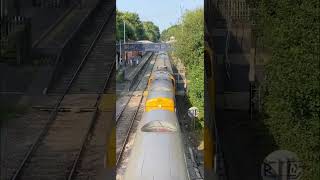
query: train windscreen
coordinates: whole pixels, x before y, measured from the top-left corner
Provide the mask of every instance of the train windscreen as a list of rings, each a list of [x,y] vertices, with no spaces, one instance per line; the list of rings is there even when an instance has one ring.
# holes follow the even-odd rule
[[[141,131],[146,132],[176,132],[177,130],[177,126],[174,124],[170,122],[161,120],[154,120],[156,121],[152,121],[144,125],[141,129]]]

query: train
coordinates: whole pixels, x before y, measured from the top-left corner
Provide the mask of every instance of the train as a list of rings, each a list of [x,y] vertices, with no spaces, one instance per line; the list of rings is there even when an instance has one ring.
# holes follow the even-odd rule
[[[175,98],[175,80],[172,69],[170,61],[168,55],[164,54],[161,54],[157,57],[159,57],[157,61],[157,66],[155,70],[150,77],[148,83],[147,94],[147,98],[145,106],[145,111],[148,112],[155,109],[165,109],[174,112],[176,111]]]
[[[172,70],[170,59],[166,53],[162,52],[158,56],[155,66],[155,70],[150,77],[148,82],[147,89],[148,92],[145,105],[145,110],[139,123],[136,133],[135,139],[124,176],[124,180],[190,180],[189,171],[188,173],[183,141],[176,111],[175,94],[175,79]]]
[[[217,59],[212,34],[208,28],[211,26],[209,21],[206,20],[205,30],[204,53],[204,77],[205,81],[204,86],[205,96],[204,100],[205,110],[204,142],[204,168],[205,178],[216,180],[221,179],[228,179],[226,170],[227,171],[220,146],[216,122],[216,83],[217,73],[216,75]],[[208,1],[206,5],[210,8],[212,8],[212,2]]]
[[[212,41],[205,41],[204,57],[205,73],[204,71],[205,79],[204,87],[207,93],[204,103],[205,103],[205,116],[204,139],[204,164],[205,178],[217,180],[218,178],[217,174],[218,168],[217,157],[217,141],[215,117],[215,72],[214,68],[216,64],[214,57],[213,46]]]

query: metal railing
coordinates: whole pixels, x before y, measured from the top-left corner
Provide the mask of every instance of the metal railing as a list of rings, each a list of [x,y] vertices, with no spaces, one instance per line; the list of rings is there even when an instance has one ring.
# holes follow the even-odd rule
[[[230,37],[231,25],[231,21],[229,17],[227,20],[227,35],[226,39],[225,52],[225,56],[224,61],[227,77],[229,81],[231,78],[231,63],[229,59],[229,51]]]
[[[245,23],[254,24],[253,18],[252,15],[254,9],[250,7],[247,1],[245,0],[218,0],[214,1],[213,6],[215,12],[221,19],[225,20],[226,26],[226,39],[224,51],[224,61],[227,78],[229,81],[231,78],[231,63],[229,57],[230,46],[231,32],[232,25],[236,22],[237,23]]]
[[[130,43],[124,43],[126,44],[121,43],[121,49],[124,51],[151,51],[155,52],[162,51],[168,51],[173,48],[169,43],[145,43],[137,42],[134,42]],[[120,51],[120,46],[118,42],[116,45],[117,51]]]
[[[251,19],[251,9],[249,5],[246,0],[216,0],[215,7],[221,15],[221,16],[225,18],[225,19],[230,18],[230,20],[237,21],[250,21]]]
[[[9,35],[10,33],[15,32],[22,27],[30,25],[30,18],[28,18],[21,16],[3,16],[5,17],[1,17],[0,24],[1,33],[1,37],[5,37]]]
[[[29,57],[31,46],[30,34],[31,28],[31,20],[32,19],[21,16],[5,16],[0,18],[0,43],[1,49],[2,51],[0,52],[1,58],[5,56],[5,50],[9,51],[13,49],[15,50],[16,63],[19,64],[25,61]]]
[[[48,8],[59,8],[68,7],[72,1],[73,0],[32,0],[32,5],[33,7]]]

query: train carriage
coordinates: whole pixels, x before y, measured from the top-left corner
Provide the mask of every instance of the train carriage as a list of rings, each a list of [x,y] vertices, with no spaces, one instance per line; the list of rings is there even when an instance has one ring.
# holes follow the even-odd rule
[[[186,166],[186,162],[179,124],[177,118],[176,113],[165,110],[155,110],[144,113],[139,126],[138,125],[137,133],[126,171],[124,176],[124,180],[189,180],[189,174]]]
[[[166,78],[154,77],[149,85],[148,92],[148,94],[146,102],[146,112],[149,112],[150,110],[157,109],[165,109],[170,111],[173,112],[175,111],[175,91],[174,82],[170,78]]]
[[[157,68],[150,78],[148,85],[148,93],[146,103],[146,108],[136,132],[136,136],[124,177],[124,180],[190,180],[189,173],[188,173],[184,149],[184,145],[182,142],[182,138],[177,116],[175,110],[175,80],[173,76],[171,65],[169,58],[164,52],[158,56],[157,64]]]
[[[172,70],[171,65],[171,63],[168,56],[164,53],[162,53],[159,57],[157,64],[157,68],[154,73],[153,73],[149,79],[148,86],[148,93],[146,103],[146,112],[148,112],[155,109],[163,109],[168,110],[172,112],[175,112],[175,81]]]

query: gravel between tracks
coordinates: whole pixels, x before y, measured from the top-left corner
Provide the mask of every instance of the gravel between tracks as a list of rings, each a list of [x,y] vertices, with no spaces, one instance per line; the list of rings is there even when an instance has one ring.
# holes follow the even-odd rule
[[[134,95],[131,99],[129,103],[123,113],[125,116],[119,118],[119,122],[117,125],[117,158],[119,154],[123,147],[123,153],[118,164],[117,175],[116,179],[121,180],[127,164],[130,154],[135,135],[136,129],[138,125],[144,111],[144,106],[146,97],[143,97],[143,92],[147,86],[148,80],[151,74],[156,66],[157,55],[154,55],[149,64],[144,68],[147,68],[141,80],[136,89],[136,93],[132,94]],[[134,121],[128,137],[127,143],[123,146],[126,137],[125,136],[129,129],[130,118],[132,118],[132,112],[137,110],[137,113],[133,120]]]

